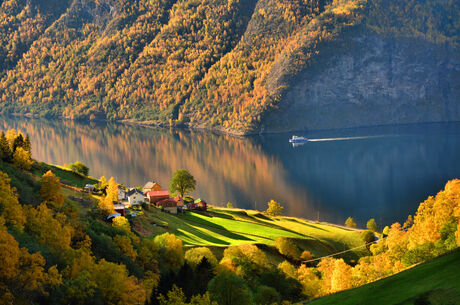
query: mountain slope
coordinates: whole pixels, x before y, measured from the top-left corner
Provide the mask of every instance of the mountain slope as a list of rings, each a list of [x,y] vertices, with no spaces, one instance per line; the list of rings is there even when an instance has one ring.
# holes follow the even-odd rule
[[[345,127],[382,124],[460,120],[459,97],[460,64],[459,51],[460,23],[458,13],[460,6],[456,1],[407,1],[390,4],[382,0],[220,0],[216,1],[202,0],[78,0],[59,2],[43,0],[34,5],[22,0],[11,0],[0,5],[0,111],[82,119],[128,120],[156,124],[211,128],[233,133]]]
[[[371,304],[378,305],[394,305],[398,304],[402,305],[417,304],[457,304],[460,300],[460,289],[458,284],[458,280],[460,269],[460,252],[458,250],[450,254],[440,257],[428,262],[392,276],[364,286],[325,297],[310,303],[316,305],[328,304],[359,305]]]

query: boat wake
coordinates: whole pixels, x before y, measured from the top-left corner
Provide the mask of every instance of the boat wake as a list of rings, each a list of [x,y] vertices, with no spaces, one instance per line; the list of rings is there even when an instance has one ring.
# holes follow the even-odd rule
[[[332,138],[327,138],[311,139],[307,140],[310,142],[314,142],[331,141],[336,141],[353,140],[366,139],[384,137],[382,136],[363,136],[359,137],[350,137]]]

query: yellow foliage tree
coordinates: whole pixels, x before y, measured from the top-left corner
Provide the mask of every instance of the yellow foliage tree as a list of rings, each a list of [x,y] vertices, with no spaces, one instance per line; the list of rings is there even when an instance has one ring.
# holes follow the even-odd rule
[[[108,262],[103,259],[96,265],[94,272],[92,272],[92,276],[95,283],[97,283],[97,287],[105,304],[112,305],[140,305],[145,303],[147,297],[142,282],[133,276],[129,276],[125,266]]]
[[[199,265],[203,258],[206,258],[209,263],[213,266],[217,266],[217,260],[214,254],[213,254],[209,248],[205,247],[198,247],[187,250],[185,253],[185,259],[189,265],[193,267],[194,268],[198,265]]]
[[[134,261],[138,255],[136,251],[133,246],[129,237],[120,235],[116,235],[113,239],[114,242],[117,246],[121,252]]]
[[[71,243],[73,228],[69,225],[65,223],[66,216],[59,213],[55,216],[52,210],[47,207],[43,202],[38,208],[29,207],[26,209],[27,221],[25,225],[27,231],[35,237],[40,244],[45,244],[55,256],[66,259],[71,251]]]
[[[64,197],[61,193],[60,179],[54,175],[54,173],[50,170],[42,176],[40,183],[41,185],[39,192],[40,196],[47,205],[53,207],[57,209],[61,208],[64,202]]]
[[[9,299],[15,303],[16,296],[11,291],[22,291],[19,296],[21,300],[31,298],[36,295],[47,296],[46,288],[58,286],[62,283],[62,278],[55,266],[52,267],[46,272],[44,267],[46,262],[40,253],[30,254],[26,248],[19,248],[19,245],[12,235],[9,234],[4,224],[4,220],[0,216],[0,258],[0,286],[2,286],[2,293],[7,295]],[[3,302],[6,299],[2,298]]]
[[[154,241],[157,246],[159,250],[160,258],[164,263],[168,267],[173,270],[178,270],[184,263],[183,245],[181,240],[177,238],[174,234],[166,233],[155,237]]]
[[[296,277],[295,272],[296,274],[296,270],[295,268],[292,264],[285,260],[278,265],[278,269],[282,271],[286,276],[294,278]]]
[[[267,214],[271,216],[279,216],[283,214],[284,206],[283,208],[280,204],[273,200],[270,200],[268,203],[268,208],[266,211]]]
[[[120,216],[113,218],[112,225],[112,226],[123,231],[128,232],[126,233],[131,233],[131,228],[129,222],[127,218],[122,216]]]
[[[17,167],[22,169],[27,170],[31,169],[33,162],[31,159],[31,152],[26,150],[21,147],[17,147],[13,154],[13,162]]]
[[[21,206],[15,193],[15,189],[10,186],[10,180],[7,174],[0,171],[0,215],[4,217],[7,225],[15,227],[21,230],[23,229],[23,226],[26,220],[26,218],[23,212],[22,206]]]
[[[296,270],[295,275],[297,279],[302,285],[303,289],[303,293],[309,298],[313,298],[318,297],[322,295],[321,285],[322,285],[321,281],[311,268],[306,267],[305,265],[302,265]]]
[[[352,267],[345,263],[343,259],[339,259],[334,261],[334,268],[331,277],[331,293],[351,288],[352,286]]]

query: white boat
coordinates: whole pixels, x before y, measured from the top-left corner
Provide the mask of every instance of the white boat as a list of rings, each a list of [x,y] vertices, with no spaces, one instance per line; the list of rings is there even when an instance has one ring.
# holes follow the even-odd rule
[[[309,141],[309,139],[301,136],[297,136],[293,135],[291,139],[289,139],[289,142],[292,143],[304,143]]]

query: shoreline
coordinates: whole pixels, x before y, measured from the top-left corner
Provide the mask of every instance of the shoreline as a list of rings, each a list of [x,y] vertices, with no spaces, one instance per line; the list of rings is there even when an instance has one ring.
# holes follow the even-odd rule
[[[184,125],[170,126],[160,122],[152,120],[148,121],[138,121],[130,119],[115,120],[99,119],[74,119],[63,116],[53,116],[49,117],[28,113],[0,113],[0,116],[8,116],[33,119],[62,120],[84,123],[115,123],[121,125],[140,126],[150,128],[155,128],[165,130],[171,129],[174,130],[183,130],[205,132],[213,133],[219,135],[224,135],[239,138],[247,138],[252,136],[289,133],[305,133],[313,131],[322,131],[324,132],[338,130],[342,131],[351,130],[357,130],[363,128],[374,128],[397,127],[407,127],[419,125],[445,124],[460,123],[460,121],[440,121],[418,122],[393,124],[366,125],[354,127],[338,128],[322,129],[294,130],[264,131],[262,127],[260,131],[246,132],[241,132],[223,129],[221,128],[211,128],[200,125]]]

